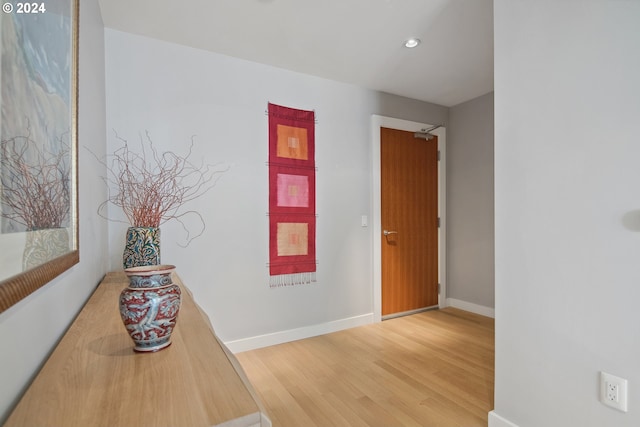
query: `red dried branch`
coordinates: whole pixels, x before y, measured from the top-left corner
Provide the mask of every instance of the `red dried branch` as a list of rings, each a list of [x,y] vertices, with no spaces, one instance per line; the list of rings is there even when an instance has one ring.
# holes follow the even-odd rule
[[[58,144],[60,148],[56,153],[41,147],[27,135],[15,137],[0,141],[0,146],[1,216],[22,225],[29,231],[38,229],[57,228],[66,225],[69,217],[71,203],[69,146],[59,139]]]
[[[132,226],[147,227],[157,227],[170,220],[179,219],[190,212],[198,216],[202,224],[202,231],[196,237],[203,233],[205,225],[202,216],[194,211],[180,211],[185,204],[203,195],[213,187],[224,170],[220,170],[216,165],[201,163],[197,165],[189,160],[193,152],[194,140],[193,136],[186,156],[181,156],[170,150],[159,154],[147,131],[144,137],[140,138],[141,151],[138,153],[130,150],[128,142],[116,134],[116,138],[124,144],[104,159],[97,159],[107,168],[107,176],[103,178],[109,189],[108,199],[100,205],[98,212],[102,217],[109,219],[104,210],[109,203],[121,208]],[[187,241],[191,240],[187,227],[182,223],[187,233]]]

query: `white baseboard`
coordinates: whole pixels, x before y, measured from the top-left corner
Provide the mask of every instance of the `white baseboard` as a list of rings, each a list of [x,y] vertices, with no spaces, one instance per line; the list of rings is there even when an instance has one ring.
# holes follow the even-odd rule
[[[242,339],[223,342],[233,354],[255,349],[311,337],[334,332],[350,328],[369,324],[374,322],[374,317],[373,313],[366,314],[315,325],[246,338]],[[489,317],[495,318],[494,309],[476,304],[452,298],[446,298],[446,305]]]
[[[495,411],[490,411],[488,415],[488,427],[518,427],[517,425],[500,416],[495,413]]]
[[[366,314],[315,325],[272,333],[253,337],[230,341],[223,342],[232,353],[237,353],[293,341],[329,333],[373,323],[374,318],[373,313]]]
[[[446,305],[449,306],[474,313],[493,318],[495,318],[495,309],[488,307],[464,301],[452,298],[446,298]]]

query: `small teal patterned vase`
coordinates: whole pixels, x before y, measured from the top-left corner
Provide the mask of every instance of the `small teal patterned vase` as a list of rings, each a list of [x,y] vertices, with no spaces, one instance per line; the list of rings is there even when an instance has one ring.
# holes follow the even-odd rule
[[[129,279],[129,286],[121,291],[119,302],[120,314],[126,329],[134,343],[134,350],[138,352],[154,352],[167,347],[171,344],[171,335],[175,327],[181,303],[181,292],[180,287],[172,282],[172,273],[176,270],[174,265],[155,265],[153,266],[144,266],[125,269],[125,273]]]
[[[123,268],[128,268],[141,266],[158,265],[161,263],[160,252],[160,228],[156,227],[131,227],[127,228],[125,247],[123,255]]]

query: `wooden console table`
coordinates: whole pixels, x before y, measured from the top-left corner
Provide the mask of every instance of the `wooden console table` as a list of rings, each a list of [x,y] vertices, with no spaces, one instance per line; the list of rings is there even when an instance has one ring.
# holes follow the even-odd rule
[[[217,338],[208,318],[195,303],[190,292],[174,273],[174,281],[182,288],[182,305],[170,347],[155,353],[137,353],[133,351],[133,344],[121,321],[118,306],[118,295],[129,282],[122,271],[107,274],[69,329],[6,422],[5,426],[84,426],[134,427],[238,426],[267,427],[271,425],[241,367],[235,358]]]

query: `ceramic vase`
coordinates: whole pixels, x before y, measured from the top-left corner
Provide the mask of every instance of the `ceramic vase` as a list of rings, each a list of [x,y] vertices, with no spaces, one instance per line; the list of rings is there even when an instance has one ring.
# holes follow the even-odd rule
[[[155,265],[128,268],[124,270],[129,280],[129,285],[121,292],[119,301],[120,313],[125,326],[135,344],[134,350],[140,352],[152,352],[160,350],[171,344],[171,335],[175,327],[181,303],[181,291],[179,286],[172,281],[172,273],[176,270],[174,265]]]
[[[125,247],[123,255],[123,268],[128,268],[140,266],[157,265],[161,264],[160,253],[160,228],[156,227],[128,227],[126,235]]]

